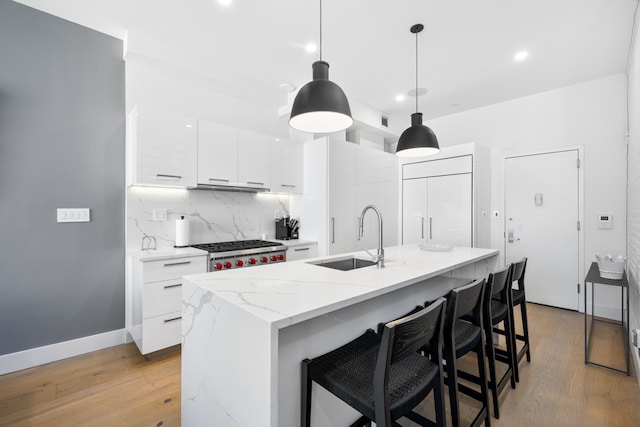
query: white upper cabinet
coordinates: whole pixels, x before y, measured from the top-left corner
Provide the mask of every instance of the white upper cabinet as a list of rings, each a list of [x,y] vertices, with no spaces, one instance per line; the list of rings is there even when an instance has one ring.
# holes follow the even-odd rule
[[[198,184],[203,185],[238,185],[238,130],[235,128],[202,120],[198,122],[198,152],[197,156],[198,170]]]
[[[303,173],[304,151],[304,143],[280,140],[271,142],[271,191],[281,193],[302,194],[303,190]]]
[[[270,166],[271,154],[271,138],[267,135],[242,129],[238,129],[238,149],[237,153],[238,163],[238,173],[237,177],[238,185],[248,187],[269,189],[270,185],[271,165]]]
[[[138,185],[189,188],[195,187],[197,179],[197,119],[183,117],[166,113],[143,109],[135,107],[128,117],[129,155],[129,185]]]

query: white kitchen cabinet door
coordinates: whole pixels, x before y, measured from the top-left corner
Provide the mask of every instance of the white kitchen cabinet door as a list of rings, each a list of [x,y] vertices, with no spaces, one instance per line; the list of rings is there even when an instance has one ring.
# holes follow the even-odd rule
[[[271,157],[270,153],[271,149],[271,138],[267,135],[246,130],[238,129],[238,184],[242,186],[269,189],[271,169],[270,163]]]
[[[237,185],[238,177],[238,152],[237,145],[238,133],[237,129],[228,126],[206,121],[198,121],[198,184],[209,185]]]
[[[271,191],[281,193],[302,194],[303,190],[303,173],[304,151],[304,144],[301,142],[285,141],[271,141]]]
[[[329,254],[337,254],[354,251],[356,248],[357,230],[358,232],[357,217],[355,210],[355,161],[356,145],[344,141],[330,140],[329,147],[329,213],[328,220]]]
[[[133,172],[130,170],[130,184],[168,187],[191,188],[196,187],[197,153],[197,123],[195,119],[166,113],[147,110],[136,107],[129,115],[129,133]]]
[[[402,243],[403,245],[422,244],[426,243],[425,224],[427,217],[427,182],[428,178],[419,178],[415,179],[407,179],[403,181],[402,198],[403,204]]]
[[[425,224],[428,244],[471,247],[472,243],[472,175],[468,173],[427,178],[427,211],[428,217]]]

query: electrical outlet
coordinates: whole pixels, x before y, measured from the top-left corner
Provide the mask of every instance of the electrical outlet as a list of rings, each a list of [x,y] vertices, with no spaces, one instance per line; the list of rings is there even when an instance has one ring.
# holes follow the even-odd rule
[[[153,221],[166,221],[167,219],[167,209],[153,209],[153,214],[152,212],[153,217]]]

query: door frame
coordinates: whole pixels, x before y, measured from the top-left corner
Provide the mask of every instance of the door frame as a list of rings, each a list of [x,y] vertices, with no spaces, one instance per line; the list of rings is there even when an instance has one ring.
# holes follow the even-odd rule
[[[506,235],[507,225],[507,217],[506,213],[507,197],[506,185],[507,181],[506,170],[506,162],[508,159],[550,154],[573,151],[577,151],[580,166],[578,170],[578,220],[580,223],[580,230],[578,230],[578,268],[580,291],[578,295],[579,305],[578,311],[583,314],[585,310],[583,292],[586,292],[584,281],[581,279],[585,277],[585,244],[584,197],[584,171],[585,167],[584,156],[584,146],[572,146],[562,148],[533,151],[529,151],[518,153],[513,153],[503,156],[503,213],[503,242],[504,262],[507,266],[507,239]]]

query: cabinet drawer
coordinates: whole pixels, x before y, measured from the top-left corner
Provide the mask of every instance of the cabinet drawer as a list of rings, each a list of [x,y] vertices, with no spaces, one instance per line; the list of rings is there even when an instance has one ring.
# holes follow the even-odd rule
[[[181,279],[173,279],[173,280],[148,283],[144,284],[142,303],[143,304],[142,317],[147,318],[181,310],[181,294],[182,286]]]
[[[289,247],[287,251],[287,261],[292,261],[309,258],[316,257],[317,255],[317,245],[313,244],[315,245],[295,246]]]
[[[146,354],[181,343],[181,310],[163,315],[150,318],[143,320],[142,354]]]
[[[198,256],[200,257],[178,258],[145,262],[143,266],[143,279],[145,283],[155,282],[165,280],[179,279],[185,275],[203,273],[207,272],[206,261],[206,256]]]

